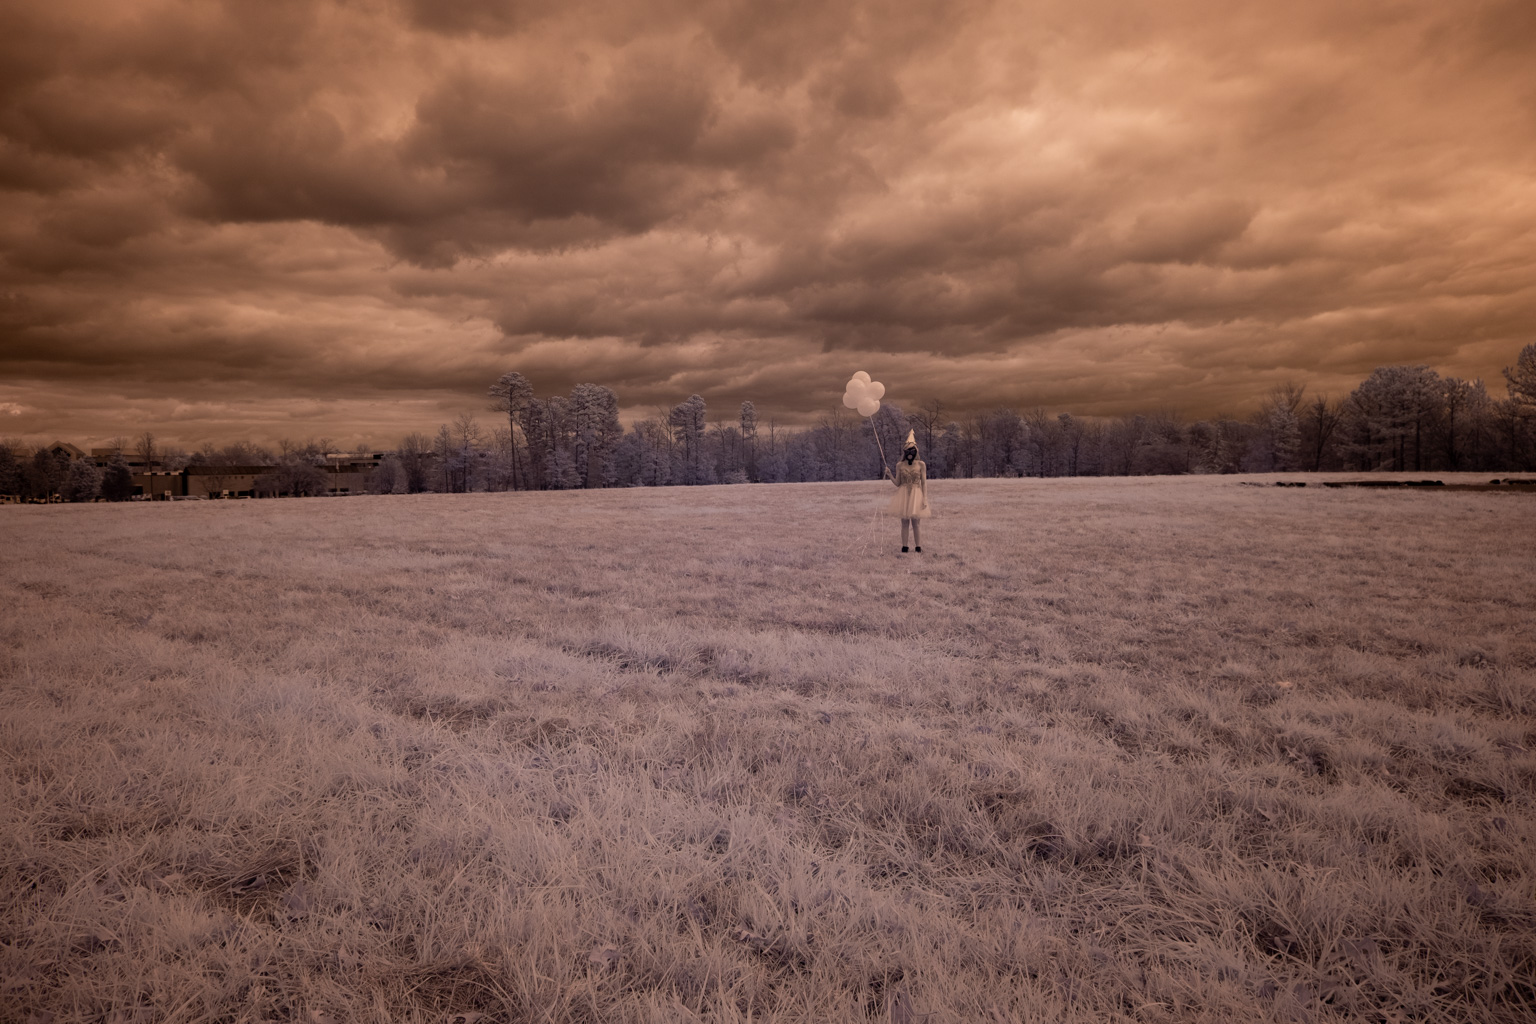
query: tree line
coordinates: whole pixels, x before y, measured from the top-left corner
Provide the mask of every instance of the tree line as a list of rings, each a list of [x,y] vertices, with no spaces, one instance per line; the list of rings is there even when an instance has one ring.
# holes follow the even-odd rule
[[[319,438],[301,442],[281,440],[276,450],[244,441],[221,446],[209,442],[191,453],[177,446],[162,444],[151,430],[131,440],[120,437],[112,440],[104,467],[91,458],[70,459],[68,455],[41,447],[31,451],[15,440],[0,440],[0,494],[40,500],[54,495],[65,501],[128,500],[138,488],[134,474],[143,472],[176,473],[189,467],[259,470],[255,491],[262,496],[322,494],[330,484],[324,468],[336,454],[330,438]],[[210,472],[208,484],[216,490],[224,487],[221,477]],[[360,449],[354,455],[372,454]]]
[[[368,487],[376,492],[507,490],[858,480],[882,476],[875,433],[893,460],[909,430],[915,431],[931,478],[1093,476],[1296,471],[1536,471],[1536,344],[1531,344],[1504,371],[1509,397],[1494,399],[1481,381],[1442,376],[1426,365],[1380,366],[1339,400],[1292,384],[1273,388],[1251,416],[1187,421],[1165,412],[1106,419],[1003,408],[955,417],[934,400],[909,411],[889,402],[868,420],[838,407],[813,427],[790,431],[760,420],[752,401],[743,402],[730,419],[712,418],[699,394],[623,428],[614,391],[600,384],[577,384],[568,395],[538,396],[522,373],[506,372],[488,390],[498,421],[488,429],[468,413],[429,436],[411,432],[376,466]],[[158,449],[148,431],[131,443],[115,442],[147,466],[265,466],[258,493],[317,494],[326,490],[325,462],[335,454],[330,440],[281,441],[277,452],[244,443],[189,452]],[[133,487],[124,459],[115,459],[102,471],[84,459],[71,463],[40,449],[27,458],[18,445],[0,443],[0,494],[61,494],[69,500],[122,496]]]
[[[752,402],[743,402],[732,418],[711,417],[699,394],[622,428],[615,393],[602,385],[578,384],[568,396],[539,397],[522,373],[507,372],[489,388],[503,421],[487,435],[469,415],[441,428],[435,439],[410,434],[375,476],[376,488],[387,490],[549,489],[727,483],[830,481],[878,478],[882,470],[875,432],[892,460],[909,430],[916,432],[931,477],[1084,476],[1295,471],[1519,471],[1536,469],[1536,345],[1527,345],[1505,373],[1510,396],[1495,400],[1482,381],[1443,376],[1425,365],[1379,367],[1347,396],[1337,399],[1292,384],[1273,388],[1252,416],[1186,422],[1166,412],[1105,419],[1002,408],[954,418],[935,400],[908,411],[887,402],[868,420],[837,407],[809,429],[785,430],[761,421]]]

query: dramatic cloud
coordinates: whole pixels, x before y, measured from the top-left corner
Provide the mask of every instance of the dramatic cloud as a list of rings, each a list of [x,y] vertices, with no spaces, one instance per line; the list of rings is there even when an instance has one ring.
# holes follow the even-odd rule
[[[1491,380],[1536,333],[1536,102],[1536,12],[1526,0],[1299,2],[1044,0],[1038,3],[643,0],[634,3],[389,0],[23,0],[0,12],[0,428],[89,441],[150,428],[179,441],[313,435],[380,442],[482,408],[489,381],[517,368],[545,395],[587,380],[612,385],[631,416],[699,394],[727,417],[744,398],[785,424],[832,412],[849,372],[868,368],[907,407],[935,398],[957,412],[1002,404],[1113,414],[1134,410],[1238,411],[1282,379],[1338,393],[1383,362],[1427,362],[1448,373]]]

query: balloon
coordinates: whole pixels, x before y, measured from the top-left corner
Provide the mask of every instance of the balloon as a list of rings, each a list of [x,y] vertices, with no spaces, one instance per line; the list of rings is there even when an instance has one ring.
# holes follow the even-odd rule
[[[867,372],[859,371],[846,383],[843,404],[850,409],[857,409],[862,416],[872,416],[878,411],[885,389],[883,384],[871,380]]]

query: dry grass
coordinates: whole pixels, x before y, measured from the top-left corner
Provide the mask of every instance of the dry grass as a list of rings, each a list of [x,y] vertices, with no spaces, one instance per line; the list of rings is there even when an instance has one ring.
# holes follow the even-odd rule
[[[0,725],[0,1015],[9,1020],[596,1021],[1523,1021],[1536,1014],[1536,639],[1536,498],[1506,495],[1259,489],[1210,479],[935,482],[924,555],[896,557],[896,526],[868,518],[884,484],[1,509]]]

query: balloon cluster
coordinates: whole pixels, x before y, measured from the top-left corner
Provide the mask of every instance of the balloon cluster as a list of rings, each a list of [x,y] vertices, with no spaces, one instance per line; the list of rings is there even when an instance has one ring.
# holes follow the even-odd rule
[[[847,383],[843,397],[843,404],[850,409],[856,409],[862,416],[871,417],[878,411],[885,389],[882,383],[872,381],[869,374],[864,371],[857,371]]]

